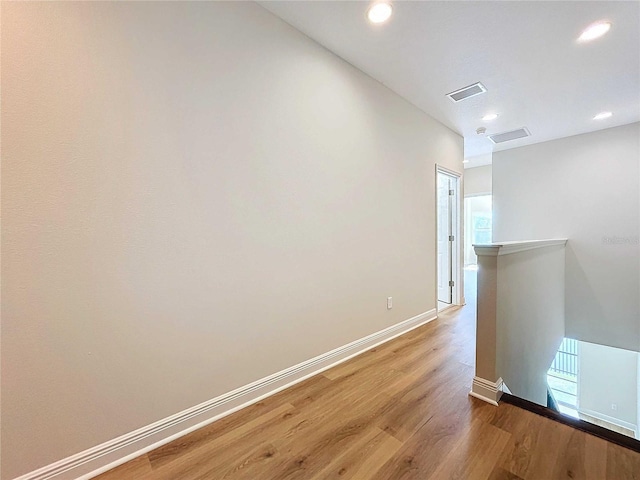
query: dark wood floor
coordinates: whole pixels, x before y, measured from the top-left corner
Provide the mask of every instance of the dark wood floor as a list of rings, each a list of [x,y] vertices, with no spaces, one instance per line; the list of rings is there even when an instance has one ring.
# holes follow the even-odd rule
[[[205,479],[281,480],[288,479],[365,479],[388,480],[413,479],[542,480],[565,479],[620,480],[640,479],[640,454],[510,405],[492,406],[467,396],[473,375],[474,349],[474,306],[447,311],[441,318],[280,393],[177,440],[100,476],[100,480],[129,479],[143,480],[176,479],[186,480]]]

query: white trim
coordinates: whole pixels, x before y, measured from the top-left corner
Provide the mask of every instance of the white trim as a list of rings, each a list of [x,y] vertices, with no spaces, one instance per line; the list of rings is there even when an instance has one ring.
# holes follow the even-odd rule
[[[146,426],[21,476],[14,480],[71,480],[87,480],[187,434],[289,387],[416,328],[437,318],[436,309],[432,309],[387,328],[335,349],[222,395]]]
[[[473,245],[476,255],[493,256],[498,256],[516,253],[539,248],[560,245],[565,246],[568,240],[566,239],[549,239],[545,240],[516,241],[506,242],[497,242],[489,244],[475,244]]]
[[[454,284],[452,292],[451,306],[460,306],[464,305],[463,298],[463,287],[464,277],[463,273],[464,261],[463,247],[464,237],[463,223],[464,221],[464,199],[463,186],[464,176],[461,172],[436,164],[435,183],[435,216],[437,224],[438,209],[437,176],[439,172],[454,178],[457,180],[456,197],[456,222],[454,234],[455,241],[454,242],[455,250],[452,255],[455,261],[453,278]],[[438,267],[438,251],[437,247],[438,237],[438,230],[436,225],[435,237],[436,247],[435,258],[436,266]],[[436,285],[435,290],[436,300],[438,300],[438,269],[436,267],[435,278]]]
[[[503,381],[501,377],[495,382],[490,381],[476,376],[473,380],[472,389],[469,393],[469,395],[484,401],[498,407],[498,402],[503,392]]]
[[[455,170],[441,165],[440,164],[436,164],[436,170],[453,177],[457,177],[461,179],[463,175],[464,174],[459,171]]]
[[[624,428],[631,431],[635,434],[637,431],[637,425],[625,421],[620,419],[603,414],[599,412],[587,409],[577,409],[578,413],[587,415],[594,418],[614,425],[620,427]]]

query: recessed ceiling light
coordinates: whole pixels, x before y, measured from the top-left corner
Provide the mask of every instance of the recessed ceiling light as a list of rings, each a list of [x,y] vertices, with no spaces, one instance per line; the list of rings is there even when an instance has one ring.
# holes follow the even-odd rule
[[[482,117],[482,120],[485,121],[490,121],[495,120],[498,116],[498,114],[496,113],[490,113]]]
[[[588,27],[583,31],[578,39],[579,42],[587,42],[593,40],[602,36],[608,32],[611,27],[611,23],[606,21],[600,21],[595,23],[594,23]]]
[[[383,23],[389,19],[392,13],[393,9],[391,4],[386,2],[379,2],[373,4],[369,9],[367,13],[368,18],[371,23],[378,24]]]
[[[598,114],[593,117],[594,120],[600,120],[604,119],[609,118],[612,116],[612,112],[606,111]]]

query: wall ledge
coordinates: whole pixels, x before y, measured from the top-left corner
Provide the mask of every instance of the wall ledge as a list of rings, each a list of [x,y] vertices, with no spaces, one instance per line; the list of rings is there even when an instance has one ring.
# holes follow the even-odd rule
[[[475,244],[473,245],[476,255],[481,256],[498,256],[517,253],[529,250],[553,246],[566,245],[568,239],[564,238],[565,239],[549,239],[539,240],[517,241],[499,242],[488,244]]]

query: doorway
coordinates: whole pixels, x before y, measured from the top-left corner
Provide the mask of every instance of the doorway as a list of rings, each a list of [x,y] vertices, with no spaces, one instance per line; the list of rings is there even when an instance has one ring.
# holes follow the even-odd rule
[[[492,242],[492,195],[487,195],[465,196],[464,219],[465,224],[464,237],[465,244],[464,249],[464,264],[465,268],[476,266],[477,260],[473,247],[474,244],[487,244]]]
[[[460,253],[459,247],[460,225],[459,188],[460,176],[438,166],[436,174],[437,241],[437,290],[438,312],[460,303],[459,287],[460,283],[459,263]]]

